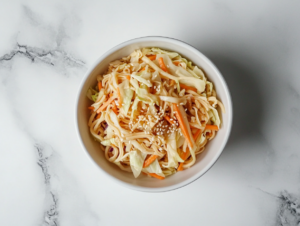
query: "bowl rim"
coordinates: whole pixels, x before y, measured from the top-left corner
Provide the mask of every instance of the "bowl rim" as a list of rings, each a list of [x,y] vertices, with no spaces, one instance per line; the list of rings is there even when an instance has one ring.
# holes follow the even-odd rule
[[[162,36],[145,36],[128,40],[117,45],[102,54],[89,68],[82,79],[78,89],[77,94],[75,105],[75,124],[77,137],[79,138],[80,145],[88,159],[109,178],[113,181],[123,186],[137,191],[157,193],[158,192],[165,192],[175,190],[183,187],[195,181],[208,172],[208,171],[217,161],[221,155],[227,143],[231,133],[232,127],[233,113],[233,109],[231,95],[227,84],[223,76],[213,62],[196,48],[193,46],[183,41],[173,38]],[[129,45],[139,42],[140,41],[161,41],[170,42],[181,46],[198,55],[215,71],[217,76],[225,90],[226,99],[228,100],[229,108],[230,109],[226,109],[226,114],[228,114],[228,128],[224,138],[220,146],[219,151],[209,163],[206,167],[191,177],[179,183],[173,185],[157,188],[144,187],[128,183],[125,182],[114,177],[107,172],[99,166],[89,154],[87,149],[84,144],[80,133],[78,119],[79,100],[81,96],[82,90],[85,83],[91,73],[100,62],[113,53],[118,50]]]

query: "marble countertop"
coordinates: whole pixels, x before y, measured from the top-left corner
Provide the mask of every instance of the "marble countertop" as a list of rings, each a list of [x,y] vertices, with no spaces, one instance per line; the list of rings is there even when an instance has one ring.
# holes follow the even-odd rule
[[[150,1],[121,1],[71,0],[59,1],[9,0],[0,2],[0,148],[1,152],[0,165],[0,219],[1,225],[25,226],[42,225],[78,226],[113,225],[201,225],[260,226],[271,225],[291,226],[300,225],[300,64],[300,26],[299,1],[229,1]],[[155,194],[138,192],[121,187],[102,175],[96,167],[90,164],[79,144],[75,131],[74,118],[75,100],[79,85],[86,71],[99,56],[117,44],[130,39],[150,35],[168,36],[182,40],[196,47],[214,62],[226,79],[232,94],[234,109],[234,124],[230,139],[221,157],[211,170],[195,182],[175,191]]]

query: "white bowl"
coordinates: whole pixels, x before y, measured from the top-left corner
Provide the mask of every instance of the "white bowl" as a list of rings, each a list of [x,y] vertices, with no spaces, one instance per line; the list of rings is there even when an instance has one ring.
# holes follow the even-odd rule
[[[182,187],[194,181],[205,173],[215,163],[222,152],[226,144],[230,134],[232,123],[232,103],[229,91],[225,81],[221,74],[213,63],[205,56],[195,48],[181,41],[165,37],[143,37],[127,41],[118,45],[102,55],[87,72],[79,89],[76,106],[76,128],[81,144],[92,164],[96,164],[102,172],[119,184],[132,189],[148,192],[164,192]],[[96,76],[104,72],[107,68],[110,62],[121,58],[127,56],[135,50],[145,47],[157,47],[176,52],[190,60],[196,65],[201,67],[205,72],[209,80],[214,84],[218,97],[223,103],[227,112],[222,115],[222,126],[213,140],[209,142],[204,152],[197,156],[197,161],[192,167],[168,177],[164,180],[159,180],[142,175],[135,179],[132,173],[125,172],[120,169],[114,164],[107,161],[103,153],[99,148],[99,143],[94,140],[90,134],[89,129],[87,124],[90,112],[87,109],[91,102],[86,96],[88,88],[96,85]]]

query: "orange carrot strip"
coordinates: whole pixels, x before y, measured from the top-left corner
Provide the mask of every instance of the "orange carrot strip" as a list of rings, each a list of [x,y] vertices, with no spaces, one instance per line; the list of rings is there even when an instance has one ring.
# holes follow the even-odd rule
[[[190,151],[188,149],[187,147],[186,152],[183,152],[181,158],[185,161],[188,157],[190,153]]]
[[[160,176],[154,173],[149,173],[149,175],[153,177],[161,180],[165,179],[165,177]]]
[[[190,153],[191,152],[187,149],[189,148],[186,148],[186,152],[182,152],[180,156],[180,158],[184,160],[184,161],[189,157]],[[183,169],[183,163],[182,161],[179,165],[179,168],[178,166],[177,171],[182,171]]]
[[[202,132],[201,129],[197,129],[199,130],[193,135],[194,140],[196,141],[196,140],[201,133]]]
[[[171,118],[167,115],[163,117],[171,124],[175,124],[175,122],[171,120]]]
[[[173,109],[175,110],[175,114],[180,126],[181,130],[183,134],[187,140],[191,148],[192,146],[193,148],[193,144],[188,132],[187,125],[184,124],[183,116],[180,113],[179,106],[178,108],[177,104],[173,103]]]
[[[186,152],[182,152],[182,153],[180,157],[185,161],[188,157],[190,153],[190,152],[187,147]],[[201,133],[202,132],[201,129],[196,130],[198,131],[193,135],[194,140],[196,141],[198,137]],[[179,164],[179,168],[178,166],[177,171],[182,171],[183,169],[183,162],[182,162]]]
[[[126,78],[128,80],[130,80],[131,76],[129,75],[127,75]]]
[[[97,113],[99,113],[104,110],[106,109],[106,107],[116,98],[113,96],[109,98],[108,101],[105,102],[97,111]]]
[[[156,55],[149,55],[151,56],[146,56],[152,61],[156,59]]]
[[[92,106],[89,106],[88,109],[92,110],[96,109]]]
[[[97,118],[98,120],[101,116],[101,114],[97,114],[96,120]]]
[[[145,69],[145,68],[144,66],[141,70],[140,68],[140,71],[144,71]]]
[[[145,168],[149,166],[150,164],[156,160],[158,156],[156,155],[151,155],[149,158],[144,161],[143,168]]]
[[[98,86],[99,92],[102,88],[102,82],[100,80],[98,83]]]
[[[114,101],[112,103],[113,108],[112,106],[112,109],[117,116],[118,114],[118,112],[117,107]]]
[[[182,171],[183,169],[183,163],[182,161],[179,165],[179,168],[178,166],[177,171]]]
[[[193,87],[182,84],[180,84],[180,88],[187,90],[191,90],[195,92],[197,92],[197,89]]]
[[[207,124],[205,128],[207,130],[213,130],[218,131],[218,126],[214,125],[211,125]]]
[[[123,107],[122,106],[122,100],[119,87],[117,87],[117,92],[119,103],[119,108]]]
[[[161,57],[157,59],[159,60],[158,61],[160,66],[163,71],[168,72],[168,70],[165,64],[164,63],[163,58]]]
[[[180,61],[173,61],[173,64],[177,66],[180,64]]]

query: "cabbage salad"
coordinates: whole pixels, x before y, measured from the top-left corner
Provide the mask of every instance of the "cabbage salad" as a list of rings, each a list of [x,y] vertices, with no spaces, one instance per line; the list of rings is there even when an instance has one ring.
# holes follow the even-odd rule
[[[162,179],[179,171],[187,169],[195,164],[197,155],[203,152],[207,143],[214,138],[221,125],[220,112],[225,113],[224,105],[216,98],[216,92],[212,83],[208,81],[204,71],[175,52],[171,52],[156,48],[144,48],[135,51],[130,55],[110,63],[106,73],[97,76],[97,85],[88,89],[87,96],[92,102],[89,108],[91,113],[88,123],[91,134],[100,145],[99,149],[103,151],[106,159],[110,162],[117,165],[121,170],[132,172],[136,179],[141,173],[158,179]]]

